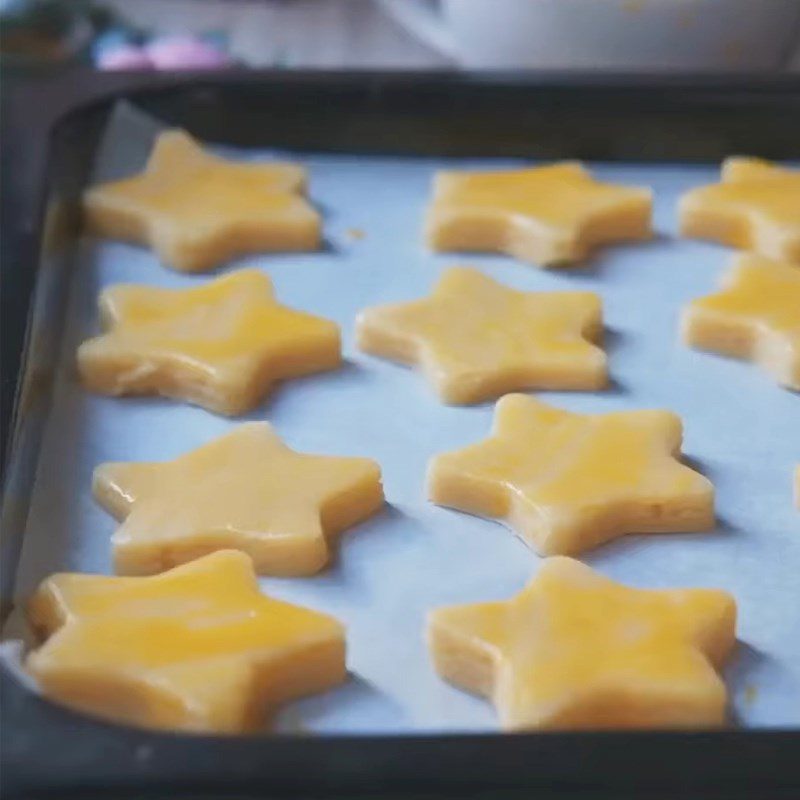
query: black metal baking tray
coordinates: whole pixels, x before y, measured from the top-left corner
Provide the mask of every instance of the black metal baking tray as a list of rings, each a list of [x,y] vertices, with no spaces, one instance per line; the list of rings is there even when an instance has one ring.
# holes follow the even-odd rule
[[[4,191],[4,247],[2,432],[4,453],[0,599],[7,614],[43,426],[50,400],[56,347],[62,329],[71,249],[80,228],[79,198],[112,103],[123,96],[155,116],[207,140],[235,145],[366,153],[430,155],[485,155],[639,161],[717,161],[735,152],[780,159],[800,158],[800,79],[737,76],[693,78],[485,75],[247,72],[210,76],[67,75],[18,95],[12,138],[4,141],[5,169],[24,178]],[[268,736],[225,738],[155,733],[104,723],[56,706],[22,686],[6,668],[0,672],[3,703],[1,782],[6,797],[122,798],[383,797],[748,798],[800,798],[800,730],[349,737]]]

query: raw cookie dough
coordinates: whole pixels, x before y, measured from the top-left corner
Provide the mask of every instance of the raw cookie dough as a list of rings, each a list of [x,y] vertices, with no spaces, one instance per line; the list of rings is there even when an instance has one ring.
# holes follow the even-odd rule
[[[96,467],[92,488],[97,501],[122,523],[112,537],[115,571],[121,574],[139,575],[156,573],[215,550],[233,548],[246,552],[252,558],[257,573],[275,575],[310,575],[324,568],[330,557],[329,541],[334,535],[374,514],[383,504],[380,467],[370,459],[298,454],[284,445],[268,423],[245,423],[227,434],[172,461],[156,463],[107,463]]]
[[[497,709],[501,725],[507,729],[644,728],[651,727],[688,728],[719,726],[725,722],[727,691],[718,673],[735,643],[736,603],[725,591],[703,589],[639,590],[611,581],[576,560],[560,557],[546,559],[529,585],[510,600],[455,606],[435,610],[429,614],[428,639],[436,670],[445,679],[465,689],[489,697]]]
[[[580,163],[562,162],[548,166],[492,172],[440,172],[434,177],[433,200],[428,210],[426,233],[429,246],[438,251],[478,251],[501,252],[533,264],[549,266],[581,261],[597,245],[651,238],[652,192],[648,189],[596,182]]]
[[[255,269],[243,269],[193,289],[179,290],[133,285],[116,285],[102,292],[98,303],[105,333],[82,343],[78,351],[78,366],[84,385],[92,391],[111,395],[154,394],[181,399],[225,415],[241,414],[257,405],[275,381],[335,368],[341,364],[340,332],[334,322],[280,305],[274,297],[270,278]]]
[[[210,269],[236,256],[266,251],[318,250],[321,234],[320,217],[303,196],[306,182],[306,171],[294,163],[234,162],[209,154],[184,131],[170,129],[159,136],[145,170],[133,177],[96,186],[84,194],[84,212],[88,231],[97,235],[151,246],[164,264],[185,272],[196,272]]]
[[[501,519],[542,555],[574,554],[628,533],[700,531],[714,528],[714,491],[711,481],[678,461],[683,431],[679,417],[669,411],[649,410],[592,415],[577,414],[553,407],[525,395],[511,394],[498,400],[491,437],[461,450],[442,454],[431,459],[428,472],[428,495],[433,502],[474,514]]]
[[[682,335],[685,342],[693,347],[754,361],[784,386],[800,392],[800,268],[791,264],[771,261],[757,256],[744,255],[737,258],[724,279],[721,291],[692,301],[684,310],[682,318]]]
[[[46,695],[61,703],[112,720],[146,727],[199,732],[236,733],[257,729],[264,721],[265,711],[291,699],[328,689],[346,679],[344,630],[336,620],[318,612],[267,597],[260,592],[249,557],[237,551],[218,551],[152,578],[125,578],[80,574],[57,574],[43,582],[29,604],[29,618],[35,630],[48,639],[27,658],[27,667]]]
[[[691,190],[683,196],[679,204],[680,231],[685,236],[712,240],[741,249],[751,250],[763,256],[780,260],[800,262],[800,171],[782,168],[759,159],[735,157],[726,159],[723,163],[720,183]]]
[[[588,340],[600,340],[602,333],[602,300],[593,292],[517,292],[470,268],[448,268],[430,297],[413,302],[374,307],[361,312],[357,322],[357,343],[363,351],[419,366],[445,403],[475,403],[519,388],[599,390],[607,384],[607,360],[604,352]]]

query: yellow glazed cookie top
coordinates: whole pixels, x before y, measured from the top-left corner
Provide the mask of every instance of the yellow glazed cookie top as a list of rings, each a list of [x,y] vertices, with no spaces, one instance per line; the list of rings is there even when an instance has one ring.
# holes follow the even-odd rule
[[[781,260],[800,262],[800,171],[785,169],[757,159],[741,158],[730,158],[724,161],[720,183],[692,190],[681,199],[679,210],[681,230],[684,235],[713,240],[735,247],[754,251],[764,256]]]
[[[570,558],[556,557],[545,560],[534,578],[523,591],[508,601],[477,603],[434,610],[429,617],[428,639],[438,673],[444,678],[464,688],[491,697],[505,729],[574,728],[704,727],[724,724],[727,691],[718,673],[735,641],[736,604],[732,597],[724,591],[701,589],[641,590],[622,586]]]
[[[113,395],[136,394],[156,394],[183,399],[224,414],[238,414],[255,406],[275,381],[333,368],[341,363],[339,328],[334,322],[282,306],[275,299],[269,278],[254,268],[232,273],[192,289],[178,290],[131,285],[116,285],[102,292],[99,303],[102,320],[107,332],[80,345],[77,364],[85,385],[92,390]]]
[[[602,330],[602,302],[593,292],[517,292],[470,268],[448,268],[430,297],[418,301],[370,308],[360,313],[356,330],[360,349],[403,362],[418,364],[446,403],[475,403],[510,390],[526,388],[572,389],[598,389],[606,385],[606,357],[602,350],[587,340],[600,338]]]
[[[219,551],[153,578],[124,578],[62,573],[45,580],[29,604],[29,617],[33,628],[48,639],[28,657],[27,667],[48,696],[72,707],[119,721],[149,727],[227,733],[251,730],[263,722],[266,708],[298,696],[327,689],[345,679],[343,626],[329,616],[262,595],[248,557],[240,552]]]
[[[329,561],[329,537],[378,511],[383,502],[379,466],[370,459],[299,454],[285,446],[268,423],[246,423],[227,434],[172,461],[157,463],[106,463],[95,469],[93,489],[97,500],[122,523],[111,539],[116,571],[123,574],[151,574],[221,548],[236,548],[251,555],[257,572],[276,575],[309,575],[318,571]]]
[[[651,190],[602,183],[597,181],[578,163],[564,162],[548,166],[493,172],[444,172],[437,174],[427,224],[427,239],[436,251],[468,250],[503,252],[534,264],[549,265],[581,260],[596,244],[649,238],[652,200]]]
[[[595,415],[584,415],[561,410],[524,395],[514,394],[503,397],[497,404],[492,434],[488,439],[458,451],[435,456],[430,463],[428,475],[429,497],[436,503],[480,515],[502,519],[541,554],[574,554],[621,535],[634,532],[671,532],[705,530],[714,526],[713,488],[708,479],[678,461],[682,436],[681,420],[669,411],[648,410]]]
[[[759,364],[785,386],[800,391],[800,267],[791,264],[772,261],[756,256],[740,256],[724,279],[721,291],[692,301],[685,310],[682,320],[683,337],[690,345],[728,355],[751,359]]]
[[[316,249],[319,243],[320,227],[318,215],[302,196],[306,181],[305,171],[297,165],[280,163],[234,162],[206,153],[185,131],[171,130],[160,134],[144,172],[136,176],[94,187],[83,198],[88,229],[93,233],[152,246],[164,263],[181,271],[203,271],[237,255],[268,250]]]

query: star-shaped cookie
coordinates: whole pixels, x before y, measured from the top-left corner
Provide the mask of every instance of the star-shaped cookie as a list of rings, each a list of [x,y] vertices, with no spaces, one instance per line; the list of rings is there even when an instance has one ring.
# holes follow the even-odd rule
[[[722,165],[721,183],[691,190],[682,197],[679,206],[680,230],[686,236],[712,240],[741,249],[752,250],[763,256],[780,260],[800,262],[800,171],[785,169],[758,159],[736,157],[727,159]]]
[[[95,186],[84,194],[84,213],[88,231],[101,236],[148,245],[153,248],[163,263],[179,271],[196,272],[210,269],[236,256],[265,251],[317,250],[320,240],[320,217],[302,195],[306,181],[305,171],[293,163],[233,162],[208,153],[182,130],[169,130],[159,136],[145,170],[137,176]]]
[[[115,570],[120,574],[137,575],[156,573],[215,550],[233,548],[249,553],[258,573],[276,575],[310,575],[322,569],[329,560],[329,541],[334,535],[374,514],[383,504],[380,467],[370,459],[298,454],[284,445],[268,423],[246,423],[227,434],[172,461],[157,463],[105,463],[95,469],[92,489],[98,502],[119,520],[124,520],[112,537]]]
[[[222,414],[235,415],[255,407],[275,381],[335,368],[341,364],[340,332],[335,322],[282,306],[276,301],[269,278],[257,270],[245,268],[193,289],[178,290],[132,285],[116,285],[102,292],[98,303],[105,333],[84,342],[77,351],[78,366],[84,385],[92,391],[113,395],[158,395],[184,400]]]
[[[647,239],[651,237],[652,194],[650,190],[597,182],[580,163],[563,162],[547,166],[492,172],[440,172],[435,176],[432,202],[428,210],[426,235],[429,246],[438,251],[484,251],[505,253],[532,264],[550,266],[580,261],[596,246],[617,242]]]
[[[725,722],[727,691],[718,673],[735,643],[736,603],[726,591],[705,589],[639,590],[613,582],[577,561],[562,557],[546,558],[535,577],[523,591],[508,601],[478,603],[434,610],[429,616],[428,640],[438,674],[454,684],[492,699],[504,729],[643,728],[688,728],[718,726]]]
[[[474,403],[517,389],[598,389],[607,385],[606,353],[589,341],[602,336],[602,302],[593,292],[522,292],[509,289],[472,268],[447,269],[430,297],[413,302],[376,307],[362,311],[357,320],[357,341],[361,350],[405,363],[417,364],[446,403]]]
[[[80,574],[59,574],[46,579],[28,605],[30,622],[48,640],[27,658],[27,668],[48,696],[71,707],[117,721],[148,727],[199,732],[236,733],[256,729],[264,720],[266,710],[288,700],[325,690],[346,678],[344,629],[336,620],[318,612],[267,597],[260,592],[249,557],[237,551],[219,551],[154,577],[125,578]]]
[[[786,387],[800,391],[800,268],[791,264],[771,261],[757,256],[739,256],[725,277],[721,291],[692,301],[685,309],[682,318],[682,336],[690,346],[754,361]]]
[[[648,410],[594,415],[577,414],[549,406],[525,395],[511,394],[498,400],[491,437],[461,450],[434,456],[428,468],[428,492],[432,502],[478,515],[501,519],[542,555],[574,554],[628,533],[698,531],[714,526],[713,487],[709,480],[678,461],[682,436],[681,420],[669,411]]]

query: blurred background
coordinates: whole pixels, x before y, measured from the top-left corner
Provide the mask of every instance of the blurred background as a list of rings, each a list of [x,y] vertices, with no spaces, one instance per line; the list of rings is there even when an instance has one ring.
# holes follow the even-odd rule
[[[227,69],[231,67],[441,69],[474,68],[640,71],[800,71],[800,0],[91,0],[0,0],[0,56],[4,76],[83,65],[105,70]]]

